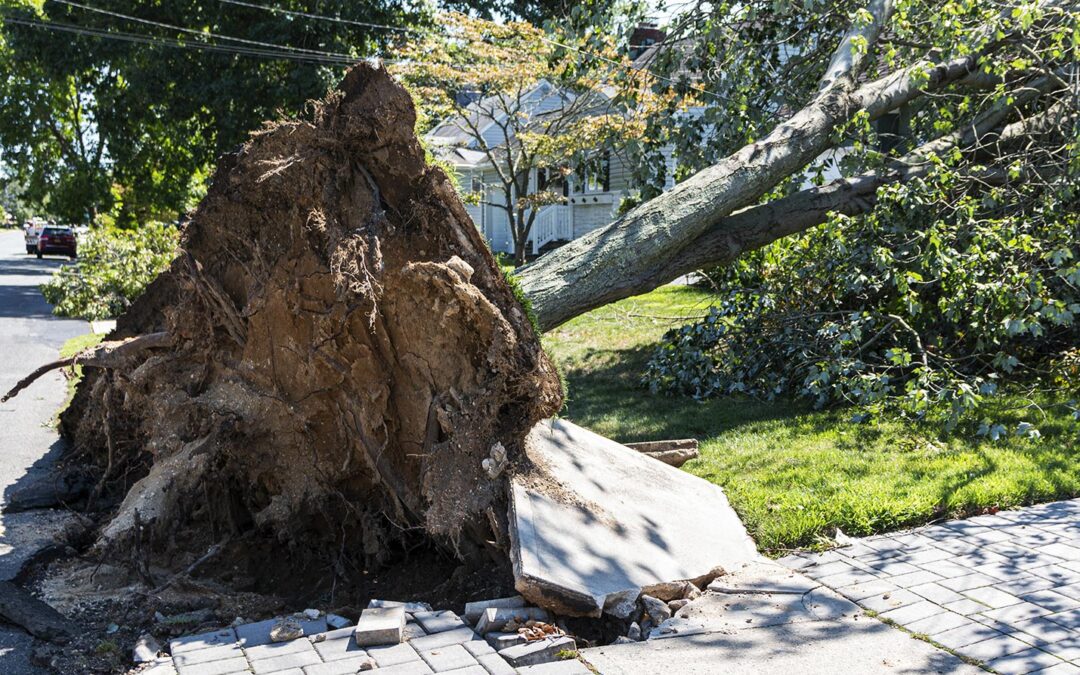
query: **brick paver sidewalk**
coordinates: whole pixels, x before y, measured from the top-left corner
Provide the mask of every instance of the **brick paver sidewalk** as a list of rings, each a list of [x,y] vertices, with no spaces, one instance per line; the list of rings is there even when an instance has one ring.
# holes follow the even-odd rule
[[[146,669],[139,671],[140,675],[333,675],[354,674],[360,669],[383,675],[429,675],[435,673],[462,675],[589,675],[588,669],[575,659],[514,668],[481,636],[477,634],[452,612],[416,612],[406,628],[407,641],[393,645],[359,648],[353,637],[354,627],[328,631],[325,618],[303,622],[305,637],[278,643],[271,642],[270,631],[275,619],[180,638],[169,643],[171,655]]]
[[[837,591],[847,598],[914,633],[922,634],[959,654],[981,661],[989,668],[1005,675],[1035,672],[1047,675],[1080,674],[1080,498],[944,523],[910,531],[861,539],[851,545],[819,554],[799,554],[780,561]]]

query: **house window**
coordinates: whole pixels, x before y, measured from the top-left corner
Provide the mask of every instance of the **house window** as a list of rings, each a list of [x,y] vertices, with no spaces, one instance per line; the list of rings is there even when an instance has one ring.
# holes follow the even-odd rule
[[[472,176],[471,181],[471,192],[476,193],[482,193],[484,188],[482,179],[478,176]]]
[[[607,152],[602,157],[587,164],[583,169],[578,171],[578,177],[582,193],[589,193],[608,192],[610,189],[610,156]]]
[[[565,197],[569,195],[568,183],[565,174],[557,168],[541,168],[537,170],[537,186],[538,192],[549,191],[559,194]]]

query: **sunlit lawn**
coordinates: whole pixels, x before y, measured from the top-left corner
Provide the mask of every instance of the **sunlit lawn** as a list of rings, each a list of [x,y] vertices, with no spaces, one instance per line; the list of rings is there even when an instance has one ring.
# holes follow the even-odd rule
[[[683,468],[722,486],[761,548],[774,552],[797,547],[821,545],[839,528],[851,536],[907,527],[940,518],[1080,495],[1080,442],[1064,411],[1029,409],[1010,401],[993,417],[1000,421],[1030,421],[1043,433],[1041,441],[1013,436],[994,442],[963,436],[948,436],[933,429],[890,420],[853,424],[850,411],[815,411],[804,405],[725,398],[701,403],[688,398],[649,394],[640,384],[640,376],[653,346],[667,329],[680,324],[678,317],[703,315],[713,298],[709,293],[696,288],[671,286],[590,312],[545,335],[545,346],[567,376],[570,399],[564,417],[617,440],[628,441],[695,437],[701,441],[702,457]]]

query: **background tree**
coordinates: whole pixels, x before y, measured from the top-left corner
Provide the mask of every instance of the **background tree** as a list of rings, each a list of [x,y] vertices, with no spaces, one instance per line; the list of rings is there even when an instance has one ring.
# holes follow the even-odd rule
[[[424,24],[427,15],[389,2],[315,2],[308,0],[273,3],[284,11],[270,11],[259,3],[177,0],[149,4],[138,0],[114,0],[104,5],[48,0],[44,3],[5,0],[0,86],[0,138],[8,170],[24,180],[32,197],[49,197],[50,208],[66,218],[83,221],[116,205],[122,223],[165,217],[187,207],[215,157],[235,147],[253,130],[278,113],[299,114],[308,100],[319,97],[357,58],[376,53],[402,33],[394,28]],[[341,21],[318,20],[289,11],[339,17]]]
[[[85,220],[102,211],[115,210],[121,223],[168,218],[194,203],[202,193],[209,166],[217,156],[236,147],[267,118],[303,113],[307,102],[322,95],[359,58],[380,55],[414,28],[431,26],[428,5],[404,5],[386,0],[279,0],[274,2],[169,0],[151,3],[140,0],[111,0],[105,4],[46,0],[0,0],[0,144],[4,149],[7,172],[24,180],[31,200],[49,200],[49,208],[69,220]],[[562,10],[557,3],[516,2],[502,9],[502,16],[523,15],[541,21]]]
[[[428,32],[402,46],[391,69],[411,89],[421,113],[421,134],[435,127],[454,133],[453,141],[435,149],[438,153],[462,147],[481,152],[495,175],[494,184],[466,197],[501,209],[506,213],[513,239],[516,263],[524,262],[529,238],[540,206],[565,202],[562,186],[573,170],[586,170],[597,164],[603,148],[620,153],[643,132],[646,118],[656,113],[663,100],[652,92],[649,74],[633,69],[628,58],[618,50],[618,41],[607,34],[588,43],[588,51],[583,51],[574,37],[560,31],[549,38],[541,29],[524,22],[496,23],[451,12],[440,17],[441,30]],[[542,183],[529,177],[539,169],[553,179]],[[486,202],[490,187],[495,200]]]

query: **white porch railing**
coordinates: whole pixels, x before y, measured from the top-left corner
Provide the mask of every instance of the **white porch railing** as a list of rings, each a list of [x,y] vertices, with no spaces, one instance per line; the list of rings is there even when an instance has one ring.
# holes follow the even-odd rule
[[[570,240],[572,236],[572,226],[570,220],[570,209],[567,205],[555,204],[542,207],[537,214],[533,224],[530,236],[532,243],[532,254],[537,254],[540,248],[550,242],[558,240]]]

